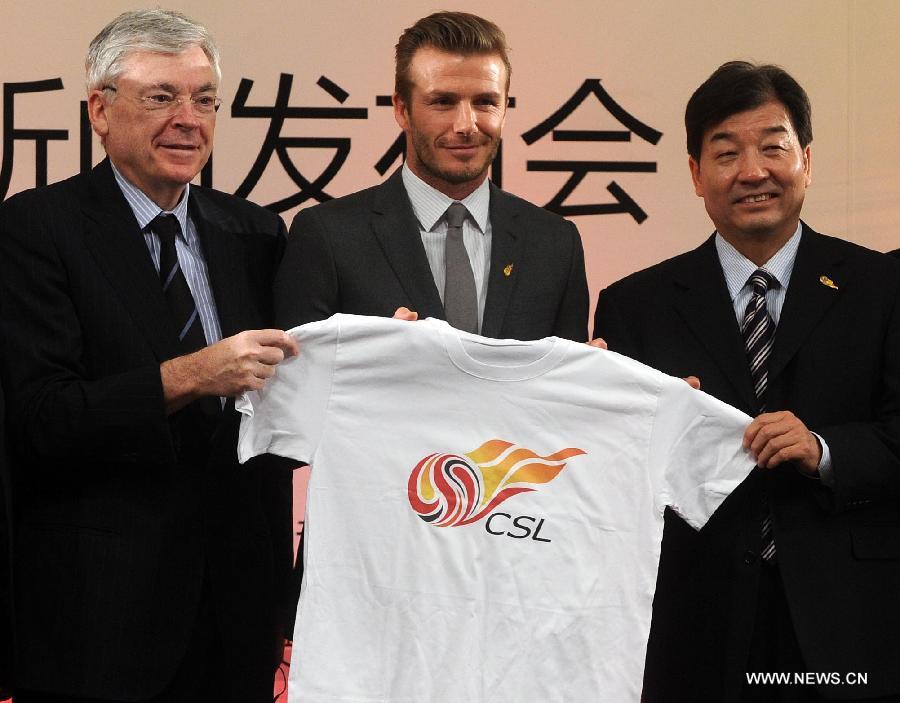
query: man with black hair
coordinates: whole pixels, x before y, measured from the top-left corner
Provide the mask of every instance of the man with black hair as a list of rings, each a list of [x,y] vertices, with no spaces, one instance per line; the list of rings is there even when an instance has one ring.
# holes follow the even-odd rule
[[[724,63],[691,97],[685,115],[690,173],[717,231],[698,248],[623,279],[600,293],[593,334],[604,337],[611,348],[676,376],[698,376],[705,391],[756,417],[746,431],[745,444],[759,465],[698,534],[671,512],[667,512],[644,683],[644,701],[819,701],[833,698],[900,701],[900,380],[900,266],[894,259],[842,240],[816,233],[799,216],[811,177],[811,111],[805,91],[780,67],[737,62]],[[775,673],[787,674],[788,680],[760,679]]]

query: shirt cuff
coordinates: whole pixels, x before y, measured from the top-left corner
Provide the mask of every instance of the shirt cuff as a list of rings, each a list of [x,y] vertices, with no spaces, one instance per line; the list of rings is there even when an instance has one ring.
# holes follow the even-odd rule
[[[819,442],[822,450],[822,454],[817,468],[819,477],[822,483],[830,487],[834,486],[834,481],[833,470],[830,451],[828,446],[824,439],[816,433],[812,432]]]

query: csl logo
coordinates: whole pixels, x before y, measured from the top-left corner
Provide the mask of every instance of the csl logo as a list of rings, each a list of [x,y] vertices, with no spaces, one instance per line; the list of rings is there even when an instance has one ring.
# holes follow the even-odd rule
[[[485,522],[485,530],[492,535],[505,536],[517,539],[524,539],[529,537],[534,541],[550,543],[552,539],[540,537],[540,532],[544,524],[544,519],[523,515],[514,517],[507,513],[499,512],[490,515]]]
[[[566,466],[565,460],[586,453],[579,448],[566,448],[547,456],[541,456],[526,448],[498,439],[492,439],[465,455],[433,453],[425,457],[415,466],[408,480],[408,497],[411,507],[423,521],[438,527],[456,527],[471,524],[480,520],[509,498],[520,493],[534,491],[536,486],[552,481]],[[514,518],[505,513],[495,513],[486,521],[486,529],[493,534],[505,534],[520,538],[530,536],[537,541],[549,541],[538,536],[543,520],[534,527],[525,523],[537,520],[524,515]],[[502,516],[512,521],[512,527],[497,533]],[[517,533],[511,534],[512,528],[517,528]]]

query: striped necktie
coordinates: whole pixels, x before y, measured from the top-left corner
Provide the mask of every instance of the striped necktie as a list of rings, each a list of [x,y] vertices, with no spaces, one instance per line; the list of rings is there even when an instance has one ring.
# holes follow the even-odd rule
[[[778,285],[773,276],[763,269],[757,269],[747,281],[753,290],[741,327],[753,384],[758,403],[760,413],[765,412],[766,394],[768,382],[768,368],[767,364],[774,340],[775,324],[768,312],[766,298],[768,290]],[[775,562],[775,543],[772,527],[771,512],[767,504],[761,529],[762,535],[762,558],[771,565]]]
[[[181,228],[176,216],[169,214],[160,214],[149,224],[149,228],[160,238],[160,275],[163,291],[184,352],[193,352],[206,346],[205,335],[195,302],[177,257],[176,238],[181,235]]]

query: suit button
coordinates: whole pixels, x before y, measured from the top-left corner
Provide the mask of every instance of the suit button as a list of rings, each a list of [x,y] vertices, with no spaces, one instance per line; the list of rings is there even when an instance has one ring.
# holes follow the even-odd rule
[[[743,560],[746,565],[753,565],[756,561],[759,555],[751,550],[747,550],[744,554]]]

